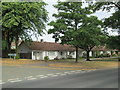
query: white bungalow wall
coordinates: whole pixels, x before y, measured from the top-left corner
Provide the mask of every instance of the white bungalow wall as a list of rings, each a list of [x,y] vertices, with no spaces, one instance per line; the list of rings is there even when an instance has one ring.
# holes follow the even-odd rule
[[[32,60],[43,60],[43,56],[44,52],[43,54],[44,51],[37,50],[33,50],[32,53]]]
[[[73,52],[67,51],[39,51],[36,50],[32,51],[32,59],[35,60],[44,60],[44,57],[47,56],[48,56],[50,60],[52,60],[57,57],[59,59],[63,58],[67,58],[68,55],[71,55],[73,57],[71,58],[76,58],[76,51],[71,51]],[[82,57],[82,56],[85,51],[79,51],[79,56]],[[92,52],[90,52],[90,56],[92,56]]]
[[[48,56],[50,60],[52,60],[57,57],[59,59],[63,58],[67,58],[68,54],[69,56],[69,51],[39,51],[33,50],[32,53],[32,59],[35,60],[44,60],[44,57],[47,56]],[[73,55],[72,53],[72,57],[75,58],[76,54],[75,51]]]
[[[44,51],[43,53],[43,57],[48,56],[50,60],[51,60],[57,57],[57,51]],[[44,58],[43,59],[44,61]]]

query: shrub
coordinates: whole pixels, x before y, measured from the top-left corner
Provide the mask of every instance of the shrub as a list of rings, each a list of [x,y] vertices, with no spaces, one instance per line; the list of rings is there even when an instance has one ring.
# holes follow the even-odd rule
[[[50,59],[49,58],[48,56],[45,56],[44,59],[46,62]]]
[[[20,59],[20,57],[21,56],[17,55],[16,54],[15,59]]]

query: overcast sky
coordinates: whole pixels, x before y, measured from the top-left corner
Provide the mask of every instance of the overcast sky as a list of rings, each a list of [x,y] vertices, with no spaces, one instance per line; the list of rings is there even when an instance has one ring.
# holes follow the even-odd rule
[[[46,6],[46,8],[49,14],[48,15],[49,16],[49,22],[56,19],[54,17],[52,17],[52,15],[53,13],[57,13],[57,10],[54,8],[53,5],[57,4],[57,0],[44,0],[48,5]],[[47,42],[54,42],[55,40],[52,38],[52,34],[50,34],[48,35],[47,33],[44,35],[39,37],[37,40],[34,36],[33,39],[34,41],[40,41],[42,38],[44,41],[47,41]],[[107,12],[107,11],[99,11],[93,15],[95,15],[100,19],[106,18],[108,17],[111,16],[111,12]],[[46,29],[48,30],[50,28],[50,26],[46,25]],[[116,33],[110,32],[110,34],[114,35],[114,34],[116,34]],[[62,1],[62,0],[61,0]],[[63,0],[64,1],[64,0]]]

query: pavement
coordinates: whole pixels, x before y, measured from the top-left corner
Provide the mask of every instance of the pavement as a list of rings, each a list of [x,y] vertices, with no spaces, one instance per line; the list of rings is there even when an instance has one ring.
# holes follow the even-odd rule
[[[48,74],[44,76],[40,76],[40,75],[37,77],[30,77],[25,80],[12,81],[11,83],[7,83],[3,84],[3,88],[118,88],[118,69],[116,68],[112,69],[99,70],[93,71],[83,71],[79,70],[73,71],[69,71],[62,73],[57,73],[53,75],[54,74]]]

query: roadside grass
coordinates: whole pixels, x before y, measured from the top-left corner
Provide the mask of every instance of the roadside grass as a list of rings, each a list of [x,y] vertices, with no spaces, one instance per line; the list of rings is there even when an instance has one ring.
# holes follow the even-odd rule
[[[33,64],[35,65],[30,67],[37,68],[49,68],[64,69],[72,69],[76,70],[85,69],[98,69],[113,68],[118,67],[118,64],[120,64],[120,61],[119,63],[117,58],[111,58],[107,59],[109,58],[106,58],[102,59],[104,58],[95,59],[91,61],[85,61],[85,59],[79,59],[79,62],[77,63],[75,63],[75,59],[70,59],[54,60],[50,60],[46,62],[42,60],[38,60],[24,59],[18,59],[14,60],[10,59],[6,58],[8,59],[3,58],[5,59],[2,59],[2,61],[0,61],[1,64],[2,62],[2,65],[13,66],[24,66],[26,64]],[[47,64],[45,67],[44,64]],[[42,66],[40,65],[43,64]]]
[[[65,63],[61,63],[49,64],[50,67],[56,67],[61,68],[59,67],[66,68],[70,68],[83,69],[99,69],[112,68],[118,67],[118,62],[111,62],[107,61],[109,62],[101,61],[93,61],[89,62],[85,61],[81,61],[77,63],[71,63],[73,62],[69,63],[71,62]]]
[[[118,58],[117,57],[115,58],[90,58],[90,60],[95,61],[107,61],[118,62]],[[66,62],[67,61],[71,61],[75,62],[75,59],[61,59],[59,60],[53,60],[56,61],[61,61]],[[81,61],[85,61],[87,59],[85,58],[80,58],[79,57],[78,62]]]
[[[54,67],[61,68],[59,67],[65,68],[69,68],[84,69],[98,69],[113,68],[118,67],[118,66],[120,63],[119,61],[118,63],[118,58],[117,57],[115,58],[91,58],[92,61],[85,61],[85,58],[80,58],[78,61],[78,63],[75,63],[75,59],[66,59],[58,60],[56,61],[61,63],[59,63],[49,64],[50,67]]]
[[[30,59],[15,59],[15,60],[7,58],[2,58],[2,62],[1,60],[0,63],[2,63],[2,65],[3,65],[16,66],[26,64],[30,64],[39,62],[43,62],[41,61],[34,60],[34,61]]]

